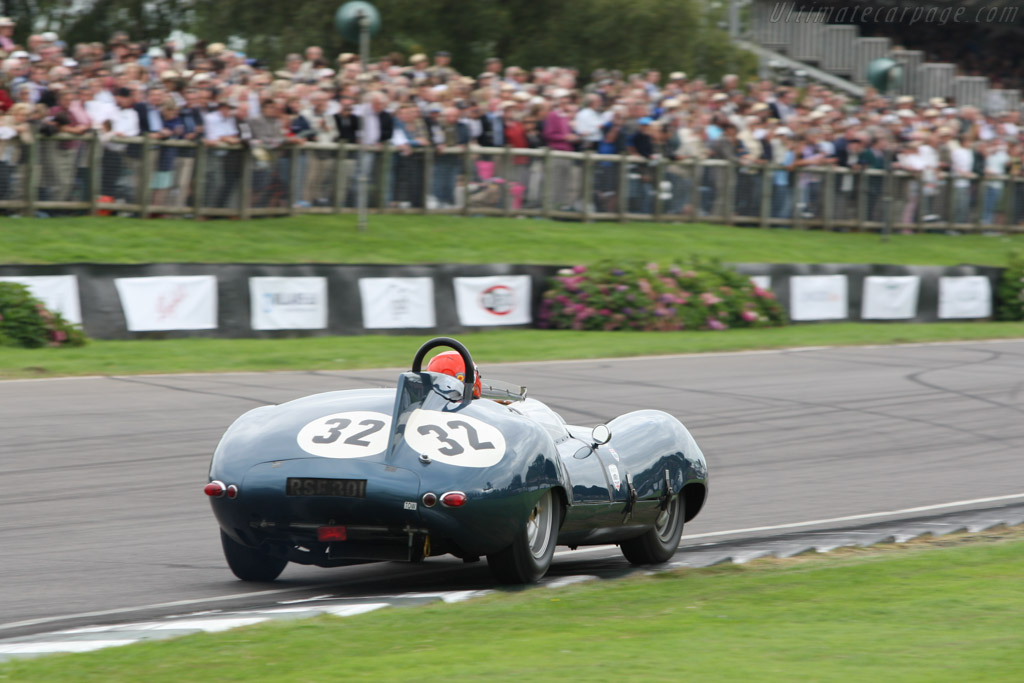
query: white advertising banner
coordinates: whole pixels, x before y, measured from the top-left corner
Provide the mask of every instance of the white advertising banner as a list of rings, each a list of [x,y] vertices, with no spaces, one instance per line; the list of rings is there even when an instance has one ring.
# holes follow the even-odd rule
[[[531,303],[532,282],[529,275],[509,275],[508,276],[458,277],[454,278],[454,288],[457,312],[460,323],[466,326],[488,326],[528,324],[532,322]]]
[[[47,275],[43,276],[0,276],[0,282],[10,282],[26,286],[32,296],[40,300],[50,311],[58,312],[69,322],[75,324],[81,324],[82,320],[77,278],[73,275]]]
[[[217,278],[212,275],[194,276],[163,276],[128,278],[115,278],[115,286],[120,298],[128,329],[133,332],[217,329]]]
[[[917,315],[920,280],[919,276],[869,276],[865,278],[862,293],[862,306],[861,317],[866,320],[877,319],[912,319]]]
[[[991,285],[989,279],[984,276],[950,276],[939,278],[939,296],[938,315],[939,319],[964,318],[986,318],[992,315],[992,300]]]
[[[250,277],[249,282],[251,309],[251,325],[253,330],[276,330],[325,329],[327,325],[327,279],[323,277]]]
[[[435,328],[435,317],[433,280],[429,277],[400,277],[398,278],[359,278],[359,287],[363,319],[363,326],[368,329]]]
[[[767,290],[771,288],[771,275],[754,275],[749,278],[753,283],[753,284],[762,289]]]
[[[791,276],[790,281],[790,316],[792,320],[801,321],[843,319],[848,318],[847,275],[813,275],[811,276]]]

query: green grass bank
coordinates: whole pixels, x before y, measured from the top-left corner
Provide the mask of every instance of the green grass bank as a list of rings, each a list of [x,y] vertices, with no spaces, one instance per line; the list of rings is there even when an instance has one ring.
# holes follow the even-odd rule
[[[1020,558],[1024,552],[1024,528],[809,556],[590,583],[558,590],[541,588],[499,593],[460,604],[384,610],[345,619],[326,617],[253,626],[223,633],[0,664],[0,681],[142,681],[149,683],[192,681],[312,681],[345,680],[394,681],[442,679],[540,681],[929,681],[1013,681],[1024,671],[1024,583],[1020,579]]]

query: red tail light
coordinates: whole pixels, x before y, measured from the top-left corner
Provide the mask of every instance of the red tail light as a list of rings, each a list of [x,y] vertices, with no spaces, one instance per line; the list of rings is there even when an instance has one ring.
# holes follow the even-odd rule
[[[317,529],[318,540],[322,542],[347,541],[347,530],[345,526],[322,526]]]
[[[207,484],[203,489],[205,494],[211,497],[219,498],[226,492],[227,488],[222,482],[216,480]]]
[[[238,487],[233,484],[228,486],[226,490],[226,494],[229,499],[233,499],[237,497],[238,493]]]
[[[448,492],[441,495],[440,500],[443,505],[447,507],[463,507],[467,501],[467,497],[465,493],[457,491],[451,491],[453,492]]]
[[[437,504],[438,499],[437,495],[431,492],[429,492],[424,494],[422,498],[422,502],[424,506],[430,508]]]

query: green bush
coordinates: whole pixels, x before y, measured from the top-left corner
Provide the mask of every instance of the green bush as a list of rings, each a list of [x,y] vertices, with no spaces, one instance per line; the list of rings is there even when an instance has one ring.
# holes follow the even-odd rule
[[[1024,252],[1015,251],[1011,253],[1008,266],[1003,273],[997,293],[997,300],[998,304],[996,315],[997,320],[1014,321],[1024,320]]]
[[[655,263],[626,265],[601,264],[588,269],[582,265],[560,271],[543,296],[539,316],[539,326],[544,328],[588,330],[722,330],[734,327],[759,327],[783,325],[787,322],[784,311],[772,292],[758,287],[747,277],[716,262],[693,259],[685,264],[673,264],[665,269]]]
[[[58,313],[51,312],[37,299],[32,296],[24,285],[4,282],[0,282],[0,345],[34,348],[46,345],[55,346],[82,346],[86,341],[86,337],[80,328],[68,322]]]

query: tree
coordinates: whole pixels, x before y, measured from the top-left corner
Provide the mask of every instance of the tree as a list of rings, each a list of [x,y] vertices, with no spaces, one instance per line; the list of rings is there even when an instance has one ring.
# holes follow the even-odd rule
[[[735,49],[717,25],[718,18],[701,0],[511,0],[433,0],[374,0],[382,18],[382,30],[371,43],[374,56],[396,51],[404,55],[445,49],[452,52],[454,66],[463,73],[477,74],[487,56],[500,56],[506,63],[526,67],[554,65],[576,66],[585,78],[597,67],[614,68],[629,72],[653,67],[664,72],[679,70],[717,80],[724,72],[752,73],[753,59]],[[23,41],[31,27],[58,31],[67,42],[106,40],[114,30],[128,30],[133,39],[164,39],[174,28],[189,31],[208,41],[245,40],[247,55],[260,58],[277,68],[289,52],[300,52],[308,45],[320,45],[328,55],[357,51],[359,46],[344,41],[334,29],[333,17],[342,0],[307,0],[289,3],[273,0],[82,0],[73,4],[63,0],[0,0],[5,13],[19,20],[17,36]]]

